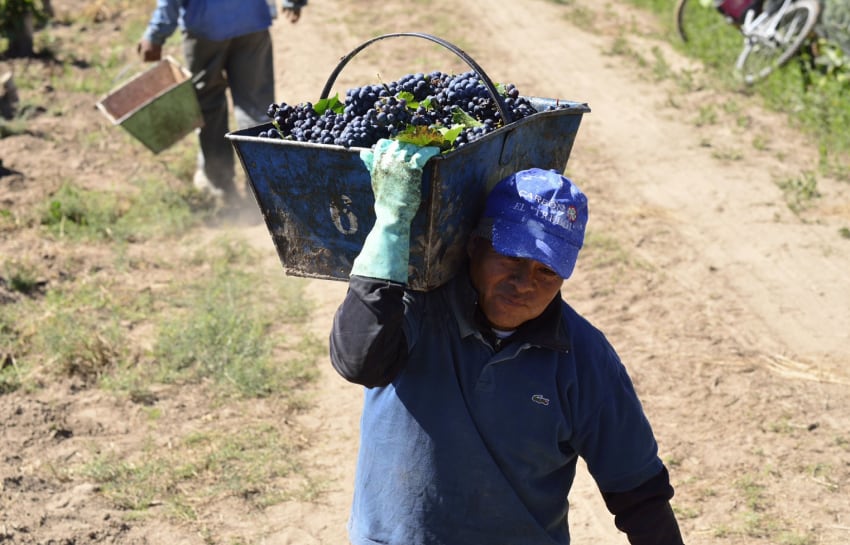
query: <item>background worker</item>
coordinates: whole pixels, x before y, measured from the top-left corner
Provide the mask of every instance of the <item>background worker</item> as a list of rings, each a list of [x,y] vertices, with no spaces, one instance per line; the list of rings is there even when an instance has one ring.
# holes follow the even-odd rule
[[[331,364],[346,380],[367,386],[361,422],[361,434],[349,535],[352,545],[569,545],[568,498],[579,455],[584,459],[620,529],[634,545],[682,545],[682,538],[669,501],[673,495],[667,470],[658,456],[656,440],[624,366],[604,335],[561,299],[561,286],[571,274],[582,245],[588,212],[586,196],[568,179],[553,170],[528,169],[506,177],[489,192],[480,223],[468,241],[468,264],[448,283],[430,292],[407,291],[410,223],[419,206],[422,167],[438,150],[383,140],[362,156],[371,173],[377,219],[352,267],[348,291],[335,316],[330,337]]]
[[[159,61],[162,56],[162,45],[180,27],[185,61],[196,82],[196,89],[204,124],[199,131],[200,150],[193,182],[198,189],[229,202],[237,200],[239,195],[234,183],[235,159],[232,146],[225,136],[228,131],[229,111],[226,90],[230,89],[237,129],[241,129],[268,121],[266,113],[273,101],[275,88],[272,43],[269,29],[275,9],[264,0],[159,0],[137,49],[145,62]],[[296,23],[307,0],[283,0],[282,13],[292,23]]]

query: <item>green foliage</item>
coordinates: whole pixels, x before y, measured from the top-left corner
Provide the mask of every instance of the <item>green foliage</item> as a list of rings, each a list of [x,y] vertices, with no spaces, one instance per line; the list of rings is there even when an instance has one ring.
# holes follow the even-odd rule
[[[34,0],[0,0],[0,34],[7,36],[12,32],[19,31],[22,27],[25,16],[29,13],[34,17],[36,23],[41,24],[47,21],[48,15],[43,2]]]
[[[40,308],[41,316],[31,316],[27,325],[33,332],[28,343],[29,353],[24,356],[32,360],[47,358],[48,372],[55,376],[73,376],[88,382],[94,382],[123,362],[129,357],[126,331],[121,324],[121,318],[128,310],[126,303],[120,301],[102,285],[85,285],[74,288],[50,290]]]
[[[339,100],[338,94],[335,94],[333,97],[321,99],[314,104],[313,109],[317,114],[321,115],[329,110],[337,114],[344,113],[345,103]],[[275,126],[279,129],[279,126],[275,122]]]
[[[811,203],[815,199],[821,196],[817,186],[817,180],[814,174],[810,172],[805,172],[801,176],[794,178],[788,178],[777,183],[778,187],[783,190],[788,207],[796,214],[798,214],[805,210]]]
[[[850,56],[850,3],[845,0],[821,0],[822,10],[816,29],[816,33],[825,41],[843,50],[844,54]]]
[[[28,264],[14,260],[5,262],[1,270],[0,282],[4,279],[8,287],[11,291],[18,292],[27,295],[33,294],[38,288],[40,284],[35,268]]]
[[[43,207],[40,221],[55,236],[77,239],[104,239],[122,241],[136,240],[153,236],[180,233],[200,221],[192,216],[192,211],[186,195],[167,187],[160,181],[153,179],[138,181],[139,193],[125,195],[109,192],[86,190],[69,183],[63,184]]]
[[[0,118],[0,139],[2,139],[11,136],[26,134],[28,131],[25,120],[19,119],[7,120],[3,118]]]
[[[300,282],[287,278],[283,284],[271,284],[277,288],[269,292],[268,279],[228,263],[228,259],[247,259],[244,254],[220,257],[206,274],[188,286],[181,285],[174,297],[175,308],[169,309],[167,315],[158,325],[158,332],[152,355],[156,361],[156,380],[167,383],[199,382],[210,378],[222,388],[246,397],[261,397],[286,391],[313,378],[315,371],[314,360],[322,346],[314,339],[300,332],[294,346],[287,346],[288,339],[281,334],[273,336],[269,333],[280,323],[302,320],[307,313]],[[289,354],[285,357],[275,350],[282,350]]]
[[[409,126],[395,138],[400,141],[413,144],[420,147],[431,146],[442,147],[446,141],[444,133],[432,127],[414,126]]]
[[[49,228],[55,234],[60,236],[69,235],[92,236],[105,235],[107,226],[113,224],[118,217],[116,196],[100,192],[86,191],[67,183],[62,185],[47,204],[42,214],[41,223]]]
[[[24,324],[24,318],[28,313],[28,301],[18,302],[19,303],[0,306],[0,351],[0,396],[17,390],[24,384],[25,364],[19,360],[19,353],[25,350],[23,336],[21,329]]]
[[[31,55],[33,47],[32,40],[32,33],[34,27],[43,25],[47,20],[49,15],[43,2],[32,0],[0,0],[0,37],[7,39],[7,50],[14,55]]]
[[[817,53],[812,60],[814,68],[812,76],[814,86],[820,89],[825,89],[833,81],[837,83],[839,88],[850,92],[850,58],[839,45],[820,37],[817,42]]]
[[[3,359],[0,363],[0,395],[10,393],[19,389],[22,383],[21,374],[18,368],[16,360],[12,355],[6,354],[1,354]]]
[[[23,383],[24,370],[16,355],[21,346],[20,339],[21,334],[19,329],[22,321],[17,315],[22,305],[12,306],[8,311],[0,312],[0,396],[18,390]]]
[[[114,452],[99,452],[90,462],[74,471],[99,484],[102,490],[118,507],[142,514],[154,504],[162,504],[170,515],[185,520],[196,520],[199,512],[207,502],[224,495],[244,499],[259,508],[290,499],[312,500],[318,487],[304,471],[297,460],[298,450],[291,438],[274,426],[263,423],[236,430],[209,429],[192,432],[162,448],[155,445],[153,439],[131,462]]]

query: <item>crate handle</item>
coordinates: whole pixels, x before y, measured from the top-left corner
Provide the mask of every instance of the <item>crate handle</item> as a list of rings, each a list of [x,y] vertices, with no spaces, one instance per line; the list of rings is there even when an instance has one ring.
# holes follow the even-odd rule
[[[320,99],[326,99],[338,75],[349,61],[359,52],[374,42],[392,37],[419,37],[436,43],[448,49],[465,61],[468,66],[474,70],[483,81],[495,103],[505,125],[509,125],[513,120],[511,113],[506,107],[503,99],[488,76],[473,59],[466,54],[463,50],[441,38],[429,34],[414,32],[402,32],[381,35],[366,41],[343,57],[329,78],[321,94]]]

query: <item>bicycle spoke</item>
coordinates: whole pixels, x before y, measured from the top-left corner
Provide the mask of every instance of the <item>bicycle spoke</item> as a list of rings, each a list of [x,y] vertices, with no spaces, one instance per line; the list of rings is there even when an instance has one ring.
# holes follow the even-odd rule
[[[738,67],[746,84],[752,84],[768,76],[776,66],[776,61],[780,53],[778,49],[767,41],[756,41],[750,45],[748,50],[743,53]]]
[[[779,23],[775,34],[775,40],[780,44],[787,44],[792,43],[794,39],[803,27],[807,17],[807,13],[796,10],[786,15],[784,20]]]

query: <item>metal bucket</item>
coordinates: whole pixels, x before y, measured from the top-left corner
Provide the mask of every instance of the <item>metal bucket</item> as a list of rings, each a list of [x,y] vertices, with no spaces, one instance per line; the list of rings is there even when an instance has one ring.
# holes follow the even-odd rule
[[[347,280],[353,263],[375,221],[370,174],[358,155],[361,149],[257,137],[260,132],[273,126],[269,123],[228,134],[244,168],[251,188],[260,208],[286,274],[334,280]],[[422,203],[412,223],[408,287],[424,292],[436,288],[451,278],[465,259],[466,240],[482,210],[486,194],[501,179],[516,171],[533,167],[562,171],[566,166],[582,116],[591,110],[583,103],[527,96],[538,112],[504,126],[457,150],[430,159],[423,169]],[[445,45],[463,57],[495,94],[495,89],[489,79],[471,59],[440,39],[420,34],[402,34],[422,37]],[[345,57],[329,80],[320,98],[326,98],[333,81],[343,65],[358,51],[370,43],[394,34],[373,38]],[[543,111],[554,104],[567,107],[559,110]]]
[[[195,129],[201,127],[203,123],[194,85],[190,73],[175,62],[173,58],[166,57],[150,68],[132,78],[105,96],[96,106],[114,124],[122,127],[154,153],[158,153],[168,148]]]

